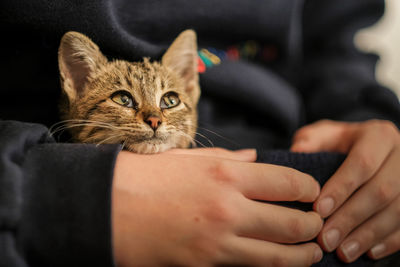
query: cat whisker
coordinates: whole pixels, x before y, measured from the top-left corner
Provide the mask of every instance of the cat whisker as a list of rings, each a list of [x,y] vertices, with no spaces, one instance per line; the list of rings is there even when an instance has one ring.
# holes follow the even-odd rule
[[[56,133],[64,130],[67,129],[75,127],[90,126],[99,127],[104,128],[115,129],[114,125],[98,121],[88,120],[72,119],[70,120],[65,120],[58,122],[54,124],[50,127],[49,132],[50,136],[52,136]]]
[[[198,126],[197,128],[203,130],[220,138],[230,143],[239,147],[241,146],[240,144],[229,138],[222,136],[224,135],[219,134],[216,132],[206,128]]]
[[[126,131],[126,132],[139,129],[139,127],[116,126],[108,123],[90,120],[82,120],[76,119],[74,120],[65,120],[57,123],[52,126],[49,130],[50,137],[51,136],[55,136],[53,135],[59,132],[61,132],[61,134],[64,130],[69,129],[76,127],[95,127],[107,129],[114,131],[118,130],[119,131]]]
[[[214,143],[207,137],[204,135],[197,132],[195,134],[207,140],[208,142],[211,146],[211,147],[215,147]]]
[[[183,136],[189,139],[189,140],[193,147],[197,147],[197,144],[201,145],[202,147],[206,147],[203,143],[198,140],[197,140],[190,135],[186,133],[186,129],[182,127],[171,127],[170,126],[169,131],[172,135],[176,133],[178,133]]]
[[[115,130],[112,128],[107,126],[94,124],[80,123],[76,123],[78,124],[74,124],[68,125],[60,126],[54,130],[50,133],[51,135],[52,136],[57,133],[59,132],[63,133],[62,132],[68,129],[74,128],[77,127],[86,127],[84,126],[91,127],[95,127],[108,129]]]
[[[50,129],[50,131],[55,127],[61,124],[74,123],[92,124],[101,125],[106,127],[115,128],[130,129],[136,124],[127,124],[124,126],[129,126],[131,127],[118,126],[108,123],[101,121],[91,120],[75,119],[71,119],[69,120],[65,120],[55,123]]]
[[[56,126],[61,125],[59,124],[64,124],[72,122],[83,123],[94,123],[107,125],[112,126],[114,125],[109,124],[104,122],[91,120],[75,119],[67,119],[69,120],[64,120],[56,123],[51,126],[50,129],[50,130]]]
[[[128,138],[125,138],[124,143],[123,141],[121,150],[123,150],[125,147],[128,140]]]
[[[193,146],[193,147],[197,147],[197,143],[198,144],[203,147],[206,148],[208,147],[205,145],[200,141],[192,138],[191,140],[193,141],[191,142]]]
[[[193,147],[197,147],[197,144],[203,147],[208,147],[205,145],[200,141],[193,138],[188,134],[180,130],[177,130],[176,133],[181,135],[187,138],[188,138],[191,143]]]
[[[195,135],[197,135],[205,139],[211,146],[211,147],[215,147],[214,143],[206,136],[200,133],[196,132],[195,131]],[[193,128],[196,129],[196,127],[192,125],[188,124],[184,124],[184,126],[188,126]],[[177,129],[183,132],[187,129],[183,129],[183,127],[180,127]],[[194,140],[199,141],[199,140],[194,139]],[[204,144],[203,145],[204,147]]]
[[[87,124],[76,124],[74,125],[63,125],[58,127],[54,129],[53,128],[51,132],[49,132],[50,136],[54,136],[57,133],[61,133],[61,134],[66,130],[71,128],[78,127],[87,126]]]
[[[106,138],[101,141],[97,143],[96,142],[96,146],[98,146],[105,143],[110,140],[114,139],[115,138],[119,138],[125,135],[119,134],[115,135],[114,135],[110,137]]]

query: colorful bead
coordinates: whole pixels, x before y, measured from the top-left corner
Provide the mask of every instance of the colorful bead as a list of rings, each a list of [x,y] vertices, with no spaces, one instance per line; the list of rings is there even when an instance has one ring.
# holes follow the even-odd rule
[[[206,69],[206,67],[204,63],[200,57],[198,57],[198,72],[200,73],[204,73]]]
[[[211,60],[201,51],[199,51],[198,54],[199,56],[202,60],[206,66],[207,67],[211,67],[213,64]]]
[[[219,57],[209,51],[210,50],[205,49],[201,49],[200,52],[204,55],[211,61],[213,65],[217,65],[220,64],[221,61]]]
[[[244,58],[254,59],[258,53],[259,51],[259,45],[254,41],[250,40],[245,43],[241,51]]]
[[[231,46],[225,51],[218,49],[210,47],[201,49],[198,53],[198,69],[200,73],[205,72],[206,68],[209,67],[220,64],[222,60],[226,60],[226,59],[234,61],[241,59],[252,60],[259,60],[267,62],[275,61],[278,57],[278,50],[276,46],[272,45],[265,45],[261,47],[260,44],[253,40],[249,40],[239,45]]]
[[[226,57],[226,52],[222,50],[211,47],[206,48],[212,53],[218,57],[221,61],[226,59],[227,55]]]
[[[227,53],[227,58],[231,60],[238,60],[239,58],[239,50],[234,46],[232,46],[228,48]]]

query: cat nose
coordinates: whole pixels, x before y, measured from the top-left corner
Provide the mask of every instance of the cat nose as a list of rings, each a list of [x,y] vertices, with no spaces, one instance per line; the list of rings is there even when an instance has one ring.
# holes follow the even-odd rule
[[[161,122],[161,118],[157,116],[153,115],[151,115],[149,116],[144,119],[145,123],[147,123],[154,131],[160,126]]]

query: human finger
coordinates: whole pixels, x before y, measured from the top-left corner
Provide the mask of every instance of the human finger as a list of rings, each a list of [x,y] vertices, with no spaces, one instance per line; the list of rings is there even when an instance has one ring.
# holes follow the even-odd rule
[[[353,129],[352,124],[348,123],[340,122],[336,122],[328,120],[322,120],[317,122],[303,127],[298,130],[295,134],[292,141],[292,145],[290,149],[293,152],[311,153],[316,152],[325,151],[336,152],[340,152],[345,153],[349,147],[348,136],[352,134]]]
[[[356,190],[366,182],[373,177],[373,176],[381,166],[392,150],[394,145],[392,138],[383,138],[381,129],[371,128],[371,130],[365,131],[361,131],[361,133],[353,135],[354,143],[346,159],[336,172],[327,182],[322,189],[319,198],[314,204],[314,208],[323,218],[327,217],[337,210]]]
[[[185,155],[200,156],[213,157],[234,160],[252,162],[256,160],[257,156],[257,151],[254,149],[243,149],[234,151],[221,148],[197,148],[193,149],[175,149],[169,150],[163,153]]]
[[[299,210],[262,202],[248,200],[242,202],[241,208],[242,212],[237,220],[235,231],[240,236],[281,243],[295,243],[308,241],[316,237],[322,228],[323,222],[320,216],[314,212],[306,212]]]
[[[370,249],[368,252],[368,256],[373,259],[380,259],[397,252],[400,251],[400,229],[390,235]]]
[[[329,218],[324,227],[321,240],[323,245],[326,250],[331,251],[337,247],[346,237],[350,233],[360,225],[366,221],[372,216],[387,208],[390,203],[399,196],[400,190],[400,179],[393,174],[400,173],[400,167],[398,163],[398,158],[400,158],[400,151],[396,150],[391,155],[382,168],[374,177],[360,189],[337,211]],[[397,219],[395,210],[388,210],[392,212],[392,217],[388,216],[388,220],[400,222]],[[366,226],[362,224],[361,228],[370,226],[369,221]],[[381,231],[384,232],[383,228]]]
[[[308,243],[296,245],[287,245],[249,238],[233,236],[229,242],[230,245],[225,254],[227,256],[220,259],[224,266],[278,266],[311,266],[312,264],[320,261],[323,255],[322,251],[316,243]]]
[[[292,201],[313,202],[318,196],[320,191],[320,187],[317,181],[309,175],[291,168],[271,164],[247,163],[238,162],[237,164],[222,165],[219,167],[225,170],[222,173],[228,174],[229,177],[235,177],[234,182],[239,190],[248,198],[253,199],[271,201]]]
[[[346,262],[351,262],[353,261],[383,240],[394,233],[399,229],[400,219],[396,214],[398,214],[400,205],[400,198],[397,198],[388,208],[375,215],[365,223],[358,228],[347,237],[346,238],[339,247],[337,251],[339,257]]]

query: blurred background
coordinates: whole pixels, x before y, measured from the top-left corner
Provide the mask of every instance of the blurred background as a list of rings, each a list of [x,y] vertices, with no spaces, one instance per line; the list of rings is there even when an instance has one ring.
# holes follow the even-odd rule
[[[377,65],[376,75],[379,82],[395,91],[400,100],[400,0],[386,0],[386,8],[384,17],[376,24],[369,28],[362,30],[356,35],[355,40],[356,45],[363,51],[376,53],[380,56],[380,60]]]

